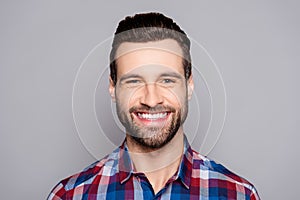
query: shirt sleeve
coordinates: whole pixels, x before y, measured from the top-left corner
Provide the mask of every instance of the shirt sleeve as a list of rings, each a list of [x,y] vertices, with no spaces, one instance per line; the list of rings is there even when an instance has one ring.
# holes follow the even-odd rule
[[[57,184],[54,188],[53,188],[51,192],[47,198],[47,200],[63,200],[63,196],[65,195],[66,191],[62,183]]]
[[[250,200],[260,200],[260,198],[257,191],[255,187],[253,187],[250,198]]]

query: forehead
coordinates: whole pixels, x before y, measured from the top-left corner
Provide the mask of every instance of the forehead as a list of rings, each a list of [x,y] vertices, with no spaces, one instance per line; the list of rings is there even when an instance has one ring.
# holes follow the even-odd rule
[[[159,41],[140,43],[125,42],[120,45],[116,53],[117,73],[119,77],[132,71],[142,71],[138,69],[144,69],[143,71],[151,66],[164,66],[160,68],[159,67],[154,69],[157,70],[164,69],[168,68],[170,70],[175,71],[183,75],[184,71],[182,62],[183,56],[182,49],[176,41],[172,39],[167,39]]]

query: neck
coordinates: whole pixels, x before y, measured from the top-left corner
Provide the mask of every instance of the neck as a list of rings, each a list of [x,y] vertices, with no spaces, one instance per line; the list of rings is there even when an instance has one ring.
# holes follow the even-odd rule
[[[127,144],[129,151],[130,156],[134,165],[136,172],[141,172],[145,174],[152,186],[155,192],[157,192],[164,187],[165,183],[175,174],[178,169],[183,152],[184,140],[183,128],[180,128],[174,137],[171,141],[161,148],[157,149],[151,151],[136,143],[131,137],[127,135]]]

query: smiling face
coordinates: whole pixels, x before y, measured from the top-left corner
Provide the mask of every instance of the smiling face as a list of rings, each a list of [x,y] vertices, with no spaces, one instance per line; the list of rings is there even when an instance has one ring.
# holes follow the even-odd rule
[[[175,136],[178,131],[183,131],[182,126],[187,116],[188,108],[188,99],[191,98],[193,87],[192,75],[188,80],[185,79],[184,70],[182,63],[182,52],[180,47],[176,41],[171,39],[161,40],[162,41],[143,43],[122,43],[117,52],[117,75],[118,79],[116,85],[110,79],[110,93],[112,97],[116,102],[117,112],[119,119],[126,129],[127,137],[130,137],[143,147],[154,149],[161,148],[166,144]]]

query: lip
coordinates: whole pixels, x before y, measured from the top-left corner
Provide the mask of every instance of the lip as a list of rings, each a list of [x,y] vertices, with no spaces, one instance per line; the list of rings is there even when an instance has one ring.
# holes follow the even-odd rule
[[[132,113],[134,117],[136,120],[144,125],[149,126],[149,125],[160,126],[165,124],[169,118],[172,112],[168,111],[151,112],[143,111],[138,111]]]

